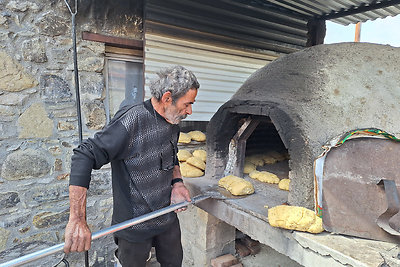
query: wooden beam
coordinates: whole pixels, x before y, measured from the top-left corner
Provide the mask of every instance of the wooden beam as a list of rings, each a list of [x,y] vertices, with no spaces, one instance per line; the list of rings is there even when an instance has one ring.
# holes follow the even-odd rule
[[[103,35],[103,34],[94,33],[88,32],[82,32],[82,39],[85,40],[100,42],[110,45],[112,45],[120,47],[136,49],[143,49],[143,42],[142,40],[138,40],[119,37]]]
[[[355,33],[355,38],[354,42],[360,42],[361,32],[361,22],[359,22],[356,24]]]
[[[245,156],[247,140],[254,131],[260,122],[259,120],[254,120],[250,118],[249,117],[245,124],[244,123],[238,132],[234,137],[234,139],[237,138],[236,143],[237,141],[237,153],[236,166],[234,167],[233,174],[240,177],[243,175],[244,165]],[[245,127],[243,130],[243,126]]]

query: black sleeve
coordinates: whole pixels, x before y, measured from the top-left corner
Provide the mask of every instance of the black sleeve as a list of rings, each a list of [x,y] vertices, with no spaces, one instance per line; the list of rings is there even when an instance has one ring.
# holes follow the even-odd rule
[[[75,185],[89,188],[91,177],[91,173],[92,169],[99,169],[104,165],[114,160],[123,159],[127,151],[129,136],[125,127],[118,121],[117,121],[109,125],[100,132],[96,133],[94,137],[86,140],[76,148],[73,151],[71,166],[70,185]]]

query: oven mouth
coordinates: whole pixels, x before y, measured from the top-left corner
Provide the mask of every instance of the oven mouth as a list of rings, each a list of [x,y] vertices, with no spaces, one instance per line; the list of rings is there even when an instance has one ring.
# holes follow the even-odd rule
[[[224,176],[231,174],[245,179],[251,182],[255,188],[256,192],[265,195],[267,197],[275,197],[283,203],[288,203],[288,192],[279,188],[278,184],[281,179],[289,179],[289,155],[288,151],[280,137],[279,133],[272,121],[268,116],[258,116],[260,115],[248,116],[243,115],[235,120],[237,130],[229,144],[226,166],[224,172]],[[269,182],[261,181],[254,178],[255,171],[262,172],[267,172],[275,175],[279,178]]]

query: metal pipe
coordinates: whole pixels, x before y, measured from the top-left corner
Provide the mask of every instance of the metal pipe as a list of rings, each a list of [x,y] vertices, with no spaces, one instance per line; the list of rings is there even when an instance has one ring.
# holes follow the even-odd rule
[[[92,240],[94,240],[109,234],[125,229],[129,227],[149,220],[160,216],[176,210],[187,206],[207,199],[212,197],[209,195],[202,195],[193,197],[191,202],[186,201],[171,205],[166,207],[123,222],[104,229],[96,232],[92,234]],[[0,264],[0,267],[8,267],[19,266],[58,252],[63,250],[65,242],[45,249],[29,254],[7,262]]]
[[[76,100],[77,117],[78,123],[78,128],[79,144],[81,144],[83,140],[82,120],[81,109],[80,96],[79,83],[78,66],[77,55],[76,32],[76,24],[75,20],[78,8],[78,0],[75,0],[74,11],[72,11],[71,7],[68,2],[67,0],[64,0],[65,3],[70,12],[71,16],[72,31],[73,51],[74,73],[75,88]],[[89,267],[89,256],[88,251],[85,251],[85,267]]]
[[[79,80],[78,72],[77,53],[76,34],[75,17],[76,13],[72,13],[72,19],[73,37],[72,35],[73,43],[73,51],[74,71],[75,88],[76,96],[76,105],[77,109],[78,125],[79,139],[79,143],[82,143],[83,138],[82,133],[82,123],[81,106],[80,101]]]
[[[71,7],[67,1],[68,0],[64,0],[65,3],[71,15],[72,35],[73,47],[73,51],[74,73],[75,89],[76,95],[76,101],[77,111],[78,123],[79,143],[82,143],[82,126],[80,98],[79,84],[78,67],[77,54],[76,33],[76,24],[75,20],[77,12],[78,6],[78,0],[75,0],[74,11],[72,11]]]

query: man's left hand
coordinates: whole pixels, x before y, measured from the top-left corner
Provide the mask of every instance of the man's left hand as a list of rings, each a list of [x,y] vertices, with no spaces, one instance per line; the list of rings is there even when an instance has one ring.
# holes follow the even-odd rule
[[[183,183],[184,182],[178,182],[173,185],[171,195],[171,204],[176,204],[185,201],[191,201],[190,195],[188,190]],[[187,210],[185,206],[184,208],[182,208],[175,210],[175,212],[179,212]]]

